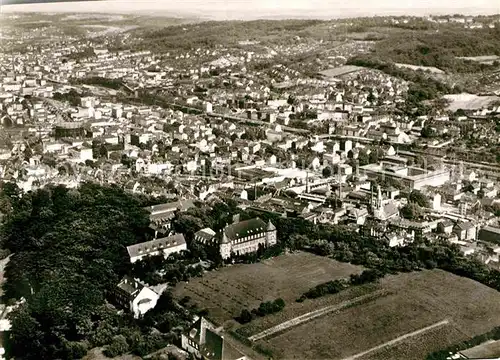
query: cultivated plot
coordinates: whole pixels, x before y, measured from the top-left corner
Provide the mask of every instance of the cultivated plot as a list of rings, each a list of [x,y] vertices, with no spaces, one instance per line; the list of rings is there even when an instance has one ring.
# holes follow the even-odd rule
[[[345,277],[362,271],[361,267],[302,252],[292,254],[284,255],[251,265],[236,265],[205,274],[202,278],[193,279],[188,283],[179,284],[174,293],[177,298],[188,296],[201,308],[207,309],[210,314],[210,319],[220,324],[238,315],[244,309],[251,309],[257,307],[261,302],[282,298],[288,306],[294,303],[297,298],[312,287],[324,282]]]
[[[500,324],[500,293],[479,283],[438,270],[392,276],[383,280],[379,288],[388,291],[388,295],[317,318],[269,338],[257,341],[259,345],[271,351],[276,358],[288,359],[422,359],[428,353],[485,332]]]

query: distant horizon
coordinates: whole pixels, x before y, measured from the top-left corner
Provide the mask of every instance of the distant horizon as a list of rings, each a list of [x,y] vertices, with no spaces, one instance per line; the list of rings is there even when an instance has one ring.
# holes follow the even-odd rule
[[[13,4],[0,5],[1,13],[89,13],[139,15],[194,17],[217,20],[283,19],[288,18],[319,19],[383,16],[408,16],[451,15],[455,14],[470,15],[500,15],[500,0],[476,0],[475,6],[470,6],[470,1],[462,0],[443,0],[437,4],[428,0],[410,1],[381,0],[376,3],[370,0],[351,0],[347,7],[344,2],[340,0],[245,0],[186,0],[181,2],[169,0],[160,1],[146,0],[109,0],[105,1],[83,1]],[[14,1],[27,1],[25,0],[10,0]]]

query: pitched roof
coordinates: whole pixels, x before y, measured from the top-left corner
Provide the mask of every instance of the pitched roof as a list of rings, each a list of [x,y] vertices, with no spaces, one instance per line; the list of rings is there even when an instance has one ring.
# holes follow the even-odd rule
[[[153,252],[166,249],[186,243],[183,234],[176,234],[171,236],[157,239],[150,241],[132,245],[127,247],[127,250],[130,257],[135,257],[141,255],[147,255]]]
[[[188,334],[189,338],[190,338],[199,344],[200,344],[200,341],[204,341],[204,339],[201,339],[200,336],[202,334],[202,330],[207,329],[215,329],[215,326],[203,317],[201,317],[193,323],[190,328]]]
[[[131,296],[134,296],[140,292],[145,286],[137,280],[129,276],[124,276],[117,286],[119,288],[126,293]]]
[[[500,227],[486,226],[480,230],[478,235],[478,239],[484,241],[495,243],[500,243]]]
[[[464,223],[459,223],[453,228],[455,229],[462,230],[462,231],[471,229],[475,227],[471,222],[462,222]]]
[[[244,355],[244,354],[234,347],[228,342],[224,341],[223,345],[223,349],[222,360],[230,360],[241,359]]]
[[[224,341],[224,337],[217,333],[215,326],[204,318],[200,317],[190,328],[186,335],[200,346],[201,353],[206,360],[231,360],[240,359],[244,356],[240,351],[233,347],[228,342]],[[204,334],[204,338],[200,337]]]
[[[449,219],[445,219],[441,221],[440,220],[439,224],[444,227],[453,226],[453,222]]]
[[[183,200],[167,203],[155,205],[148,207],[144,208],[147,210],[153,215],[159,214],[167,212],[172,212],[178,210],[186,210],[190,208],[195,207],[194,202],[193,200]]]
[[[390,203],[384,204],[382,207],[382,216],[386,218],[391,217],[395,215],[399,212],[397,205],[391,202]]]
[[[150,221],[153,222],[158,222],[167,221],[173,219],[175,216],[174,211],[164,211],[166,212],[155,213],[150,215]]]
[[[485,226],[481,231],[485,231],[493,233],[500,235],[500,228],[498,227],[489,226]]]
[[[211,228],[204,228],[195,233],[195,239],[198,238],[200,238],[207,241],[212,239],[216,234]]]
[[[213,331],[207,328],[205,335],[205,343],[201,351],[203,356],[208,359],[213,360],[222,360],[224,342],[222,337]]]
[[[225,235],[231,240],[233,240],[260,233],[266,232],[267,226],[265,222],[259,218],[255,218],[249,220],[243,221],[233,224],[227,226],[224,230]]]

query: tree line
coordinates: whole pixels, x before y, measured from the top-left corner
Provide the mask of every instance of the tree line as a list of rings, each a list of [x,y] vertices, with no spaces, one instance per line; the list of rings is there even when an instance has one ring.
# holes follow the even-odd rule
[[[99,86],[116,90],[120,90],[124,85],[122,81],[123,80],[115,79],[110,79],[96,76],[94,77],[89,77],[81,79],[76,79],[72,81],[77,84],[81,84]]]
[[[335,294],[340,292],[352,286],[357,286],[368,283],[372,283],[377,281],[385,275],[380,270],[374,269],[369,269],[364,271],[360,274],[351,274],[349,278],[338,279],[320,284],[310,289],[300,296],[296,301],[298,302],[302,302],[307,299],[315,299],[324,296],[328,294]]]

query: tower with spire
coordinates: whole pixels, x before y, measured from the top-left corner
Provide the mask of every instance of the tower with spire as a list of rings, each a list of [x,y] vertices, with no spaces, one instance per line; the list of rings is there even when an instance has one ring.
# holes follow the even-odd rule
[[[378,210],[380,210],[382,207],[382,200],[381,187],[379,186],[377,186],[377,196],[375,208]]]
[[[266,240],[266,245],[268,246],[272,246],[276,244],[277,242],[277,230],[274,224],[269,220],[267,225]]]
[[[382,200],[381,187],[372,183],[371,190],[371,207],[373,214],[374,217],[378,218],[379,215],[382,209]],[[377,194],[375,199],[374,192],[374,187],[378,188],[377,189]]]

